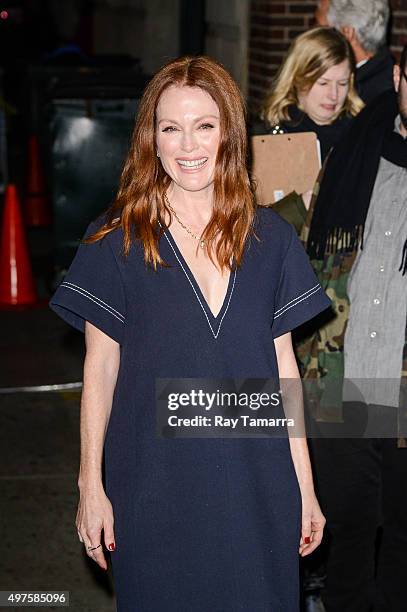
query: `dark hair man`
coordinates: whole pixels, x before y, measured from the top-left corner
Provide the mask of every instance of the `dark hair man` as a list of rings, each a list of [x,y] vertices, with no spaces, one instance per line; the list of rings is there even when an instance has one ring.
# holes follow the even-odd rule
[[[327,564],[327,578],[324,601],[329,612],[400,612],[405,609],[407,598],[407,454],[405,430],[400,430],[400,418],[405,414],[407,373],[407,206],[407,45],[402,52],[400,66],[393,67],[394,91],[382,93],[356,117],[342,141],[336,147],[328,160],[313,213],[308,240],[308,252],[334,304],[336,318],[332,324],[320,327],[314,360],[325,381],[343,375],[347,383],[344,388],[343,419],[352,427],[342,439],[314,439],[313,446],[317,481],[321,504],[332,539]],[[383,529],[380,546],[376,549],[376,539],[379,526]]]
[[[399,66],[393,68],[393,89],[380,94],[354,118],[346,133],[328,157],[317,197],[312,200],[308,213],[301,201],[294,208],[288,199],[285,209],[281,205],[278,212],[293,224],[306,242],[311,261],[333,305],[333,318],[319,321],[319,328],[314,327],[310,337],[298,343],[296,349],[304,378],[320,383],[317,402],[310,400],[317,408],[317,432],[310,432],[318,494],[331,538],[327,562],[327,577],[323,598],[328,612],[400,612],[406,609],[407,593],[407,434],[406,417],[407,393],[407,48],[403,49]],[[380,527],[382,540],[376,545]]]

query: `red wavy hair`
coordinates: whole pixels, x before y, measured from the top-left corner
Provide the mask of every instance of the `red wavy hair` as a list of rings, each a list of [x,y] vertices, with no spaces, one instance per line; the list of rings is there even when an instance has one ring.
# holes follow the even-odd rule
[[[217,236],[215,249],[208,248],[208,254],[211,259],[215,258],[221,269],[230,268],[232,261],[240,265],[246,240],[252,229],[255,209],[253,191],[247,171],[247,140],[245,104],[237,85],[229,74],[220,64],[205,56],[185,56],[170,62],[157,72],[146,87],[140,103],[129,153],[125,162],[116,199],[108,211],[105,224],[86,242],[95,242],[118,227],[122,227],[124,234],[124,253],[128,255],[133,238],[142,241],[145,261],[156,269],[158,265],[166,265],[159,253],[158,242],[162,232],[159,225],[166,227],[164,211],[172,218],[165,202],[164,195],[171,182],[156,155],[156,109],[162,93],[170,86],[198,87],[207,92],[215,101],[220,111],[220,142],[215,163],[212,216],[202,236],[210,243]]]

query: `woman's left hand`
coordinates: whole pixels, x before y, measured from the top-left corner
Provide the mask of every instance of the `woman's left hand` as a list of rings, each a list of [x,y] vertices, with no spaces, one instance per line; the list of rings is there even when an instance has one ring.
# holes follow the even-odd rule
[[[302,557],[309,555],[311,553],[318,547],[322,540],[324,527],[326,522],[325,518],[321,510],[317,499],[314,492],[310,492],[302,493],[302,528],[299,553]]]

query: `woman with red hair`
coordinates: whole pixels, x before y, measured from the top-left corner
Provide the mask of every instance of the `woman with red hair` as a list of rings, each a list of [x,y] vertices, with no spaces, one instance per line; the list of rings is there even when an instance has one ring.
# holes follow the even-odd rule
[[[108,212],[90,226],[67,275],[50,304],[67,321],[85,333],[86,349],[81,416],[80,498],[76,526],[89,556],[106,570],[104,547],[111,552],[118,612],[215,612],[267,610],[298,611],[298,554],[307,555],[321,542],[324,520],[315,497],[305,438],[290,436],[251,435],[240,422],[238,436],[225,418],[222,433],[216,433],[209,408],[200,410],[213,432],[181,435],[172,429],[174,411],[161,438],[156,433],[155,399],[159,379],[183,380],[186,397],[197,397],[197,379],[215,379],[215,385],[239,378],[266,379],[299,378],[289,332],[330,305],[291,226],[268,208],[257,212],[246,167],[247,146],[244,104],[236,84],[223,67],[206,57],[184,57],[168,63],[152,78],[142,98],[132,140],[116,200]],[[102,452],[106,474],[102,478]]]

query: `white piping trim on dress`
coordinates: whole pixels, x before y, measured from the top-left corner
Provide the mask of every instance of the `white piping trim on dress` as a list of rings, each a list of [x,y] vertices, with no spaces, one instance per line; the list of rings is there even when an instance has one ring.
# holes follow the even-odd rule
[[[90,300],[113,316],[122,323],[125,321],[124,316],[119,313],[114,309],[107,304],[103,306],[104,302],[89,292],[77,286],[67,282],[63,281],[60,286],[65,288],[78,293],[84,297]]]
[[[274,315],[274,320],[287,312],[291,308],[296,306],[301,302],[307,299],[323,288],[319,285],[316,289],[301,299],[292,304],[286,308],[281,312],[275,316]]]
[[[282,307],[276,310],[274,314],[274,316],[282,310],[283,310],[288,306],[294,302],[298,301],[301,298],[307,294],[311,292],[318,287],[319,287],[319,284],[316,285],[307,291],[301,294],[294,299],[290,301]]]
[[[168,237],[164,231],[164,235],[182,269],[190,284],[201,307],[203,311],[214,338],[217,339],[220,331],[223,320],[226,314],[229,307],[235,284],[236,276],[236,269],[235,267],[233,282],[228,301],[225,310],[219,323],[219,326],[216,333],[214,331],[211,324],[205,309],[199,296],[191,280],[175,250]]]
[[[94,298],[102,304],[109,308],[122,318],[126,318],[121,313],[105,302],[90,292],[83,288],[73,283],[64,280],[62,284],[69,285],[77,289],[79,289],[86,293]]]

